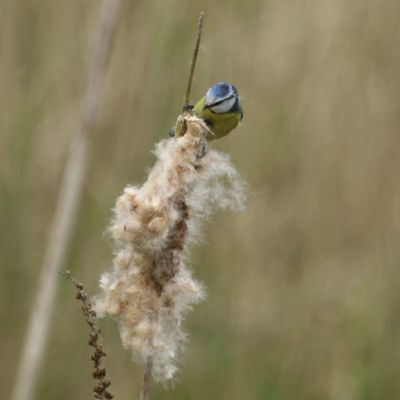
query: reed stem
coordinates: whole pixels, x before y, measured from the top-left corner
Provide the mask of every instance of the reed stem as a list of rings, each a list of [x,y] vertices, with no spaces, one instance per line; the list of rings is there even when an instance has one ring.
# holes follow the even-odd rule
[[[57,275],[65,258],[66,252],[76,219],[82,194],[82,188],[87,169],[90,143],[88,137],[96,118],[100,99],[100,94],[111,51],[114,34],[120,15],[119,11],[124,0],[103,0],[101,11],[101,16],[98,23],[96,40],[88,70],[88,80],[84,98],[82,104],[82,113],[80,125],[70,143],[69,153],[63,175],[54,216],[49,232],[49,236],[34,302],[30,315],[30,319],[21,356],[11,399],[16,400],[29,400],[34,398],[36,387],[49,334],[49,330],[57,287]]]
[[[142,387],[140,395],[140,400],[149,400],[150,390],[151,373],[152,371],[153,360],[151,356],[150,355],[147,359],[144,372],[143,377]]]
[[[187,111],[191,109],[190,102],[190,97],[193,78],[196,63],[200,44],[202,32],[204,21],[204,12],[201,12],[199,17],[198,26],[197,36],[196,36],[193,54],[191,61],[188,79],[184,100],[183,111]]]

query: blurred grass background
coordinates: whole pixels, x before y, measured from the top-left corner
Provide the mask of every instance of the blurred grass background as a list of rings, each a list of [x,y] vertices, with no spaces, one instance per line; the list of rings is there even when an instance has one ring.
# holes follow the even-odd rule
[[[220,212],[206,228],[205,241],[192,252],[194,274],[207,285],[208,299],[194,309],[186,324],[190,339],[181,364],[181,373],[173,390],[153,386],[152,399],[364,400],[400,398],[400,318],[400,158],[399,1],[391,0],[207,1],[130,1],[124,12],[106,81],[99,118],[92,136],[93,148],[82,207],[65,266],[95,294],[100,273],[111,264],[111,250],[104,232],[116,197],[127,183],[140,183],[153,160],[151,153],[155,142],[164,137],[180,110],[199,10],[206,11],[205,29],[192,95],[199,98],[214,82],[226,80],[239,87],[245,113],[242,127],[212,146],[229,153],[249,186],[248,210],[239,215]],[[80,117],[80,103],[86,77],[87,39],[95,24],[100,5],[99,1],[0,0],[0,250],[1,254],[0,287],[0,399],[9,399],[69,142]],[[92,390],[87,330],[70,284],[60,279],[55,315],[37,399],[88,399]],[[102,320],[108,366],[117,400],[137,398],[142,371],[121,346],[115,323]]]

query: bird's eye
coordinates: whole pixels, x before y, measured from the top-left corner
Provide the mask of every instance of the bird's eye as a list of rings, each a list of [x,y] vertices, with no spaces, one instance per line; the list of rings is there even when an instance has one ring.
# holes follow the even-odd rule
[[[236,98],[232,96],[232,97],[225,100],[211,107],[210,106],[211,111],[218,114],[230,112],[233,108],[234,107],[236,102]]]
[[[230,97],[231,93],[231,88],[229,84],[223,83],[218,83],[211,87],[208,91],[206,95],[207,104],[210,105],[223,101],[226,98]]]
[[[219,105],[223,102],[229,99],[234,98],[238,98],[238,93],[235,87],[228,83],[218,83],[212,86],[207,92],[205,97],[206,99],[206,107],[215,109],[214,108]],[[227,112],[225,111],[215,111],[218,112]]]

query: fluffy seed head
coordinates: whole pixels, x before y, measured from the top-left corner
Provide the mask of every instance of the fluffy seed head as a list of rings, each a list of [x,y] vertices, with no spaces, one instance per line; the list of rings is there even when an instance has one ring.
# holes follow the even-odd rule
[[[134,357],[144,362],[151,358],[155,380],[164,381],[171,379],[176,371],[176,360],[185,337],[180,325],[187,311],[204,297],[203,286],[193,278],[185,263],[188,244],[195,239],[201,220],[208,217],[216,207],[239,209],[243,207],[244,193],[242,182],[227,156],[215,151],[206,151],[208,129],[203,121],[193,116],[183,115],[178,118],[177,135],[173,138],[158,143],[155,152],[157,161],[143,186],[127,186],[121,196],[117,199],[110,231],[115,244],[115,254],[111,271],[104,273],[100,280],[101,294],[93,300],[95,309],[100,316],[108,315],[118,321],[123,345],[133,351]]]

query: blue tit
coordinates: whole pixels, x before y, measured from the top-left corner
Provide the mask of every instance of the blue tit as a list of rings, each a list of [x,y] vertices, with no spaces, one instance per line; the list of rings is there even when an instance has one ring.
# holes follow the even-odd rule
[[[205,96],[200,99],[195,105],[192,112],[206,123],[210,130],[210,132],[206,139],[210,140],[217,139],[227,135],[239,124],[243,117],[243,111],[240,104],[239,94],[235,86],[231,84],[223,82],[224,83],[218,83],[209,88]],[[169,134],[174,135],[174,130]]]

